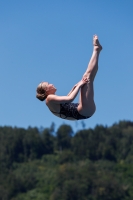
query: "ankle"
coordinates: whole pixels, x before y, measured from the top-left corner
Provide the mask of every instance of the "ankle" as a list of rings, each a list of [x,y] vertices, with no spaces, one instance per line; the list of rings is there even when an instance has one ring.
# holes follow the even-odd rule
[[[100,52],[102,49],[102,48],[98,46],[94,46],[93,51],[99,52],[100,54]]]

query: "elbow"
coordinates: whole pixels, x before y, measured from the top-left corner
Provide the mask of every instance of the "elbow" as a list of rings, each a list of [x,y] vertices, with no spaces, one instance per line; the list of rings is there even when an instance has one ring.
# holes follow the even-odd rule
[[[70,103],[75,99],[73,97],[69,96],[68,97],[68,103]]]

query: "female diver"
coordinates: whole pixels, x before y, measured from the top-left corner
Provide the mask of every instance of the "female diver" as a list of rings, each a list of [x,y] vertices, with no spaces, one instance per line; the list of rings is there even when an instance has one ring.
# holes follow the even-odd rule
[[[46,104],[51,112],[55,115],[61,118],[69,120],[77,120],[86,119],[90,117],[95,113],[96,107],[94,101],[94,97],[93,82],[98,69],[98,60],[100,52],[102,49],[102,47],[99,42],[98,37],[99,36],[95,35],[93,37],[93,51],[92,56],[89,63],[86,71],[83,76],[82,80],[77,83],[72,89],[67,96],[59,96],[55,95],[56,89],[54,85],[50,84],[47,82],[41,82],[38,86],[36,91],[37,91],[36,97],[40,100],[43,101],[45,100]],[[80,94],[79,103],[72,103],[79,91],[80,89]]]

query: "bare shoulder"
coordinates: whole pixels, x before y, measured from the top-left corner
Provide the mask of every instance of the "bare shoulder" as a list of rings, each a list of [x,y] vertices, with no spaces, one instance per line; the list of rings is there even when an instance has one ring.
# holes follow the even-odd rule
[[[55,101],[55,96],[57,95],[53,95],[51,94],[47,96],[46,101],[47,104],[53,101],[54,99]]]
[[[71,100],[69,96],[62,96],[52,95],[53,94],[49,95],[48,96],[46,100],[46,104],[48,105],[49,103],[49,105],[54,103],[57,104],[71,102]]]

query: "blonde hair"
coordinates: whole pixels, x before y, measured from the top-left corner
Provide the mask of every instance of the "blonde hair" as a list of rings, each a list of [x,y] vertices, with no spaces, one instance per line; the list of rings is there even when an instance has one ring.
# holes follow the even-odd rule
[[[42,88],[42,83],[44,82],[41,82],[38,86],[36,90],[37,94],[36,93],[36,98],[37,98],[41,101],[43,101],[47,98],[46,85],[45,88],[46,89]]]

